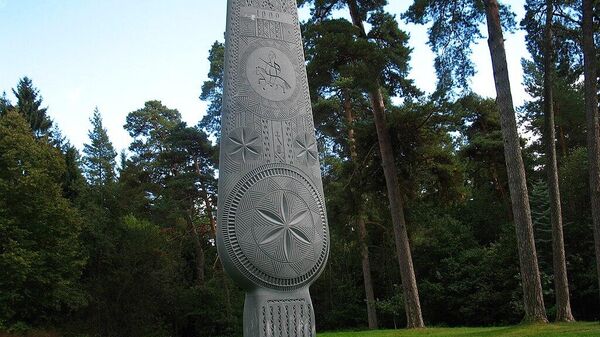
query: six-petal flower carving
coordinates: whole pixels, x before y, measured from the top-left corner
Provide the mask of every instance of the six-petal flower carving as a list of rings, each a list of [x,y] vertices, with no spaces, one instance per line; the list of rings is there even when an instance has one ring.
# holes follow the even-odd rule
[[[270,230],[260,239],[259,244],[263,245],[275,242],[282,246],[286,261],[290,261],[293,249],[293,241],[295,240],[307,244],[311,244],[310,239],[306,234],[302,232],[300,228],[309,218],[310,211],[304,206],[300,210],[293,213],[288,196],[283,192],[278,212],[274,212],[264,209],[258,209],[259,215],[275,228]]]
[[[303,134],[305,135],[300,135],[296,140],[296,146],[298,147],[297,158],[304,158],[310,163],[316,162],[318,157],[316,141],[307,133]]]
[[[256,157],[260,154],[259,136],[254,132],[245,128],[241,128],[231,133],[228,138],[231,143],[231,148],[228,154],[233,157],[241,158],[242,162],[246,162],[247,158]]]

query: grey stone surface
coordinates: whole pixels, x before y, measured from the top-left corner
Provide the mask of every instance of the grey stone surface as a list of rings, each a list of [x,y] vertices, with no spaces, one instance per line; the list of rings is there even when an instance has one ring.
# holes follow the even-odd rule
[[[244,312],[244,337],[315,337],[315,322],[309,287],[324,268],[329,253],[329,237],[304,57],[295,0],[228,0],[225,67],[225,78],[219,175],[218,237],[217,242],[220,257],[227,272],[247,291]]]

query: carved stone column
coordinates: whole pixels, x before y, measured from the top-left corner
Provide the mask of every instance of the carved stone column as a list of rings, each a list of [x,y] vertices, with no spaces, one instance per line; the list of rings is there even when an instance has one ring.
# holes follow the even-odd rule
[[[224,91],[219,176],[219,196],[217,245],[223,265],[231,277],[247,291],[244,312],[244,337],[315,337],[315,318],[308,288],[324,268],[329,253],[329,236],[303,50],[295,0],[228,0]]]

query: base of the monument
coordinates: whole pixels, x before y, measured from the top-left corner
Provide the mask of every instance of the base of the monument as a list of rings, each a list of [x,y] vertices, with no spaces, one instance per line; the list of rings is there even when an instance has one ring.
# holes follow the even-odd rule
[[[288,292],[261,289],[257,289],[251,292],[246,293],[244,312],[244,337],[316,337],[314,313],[308,287]]]

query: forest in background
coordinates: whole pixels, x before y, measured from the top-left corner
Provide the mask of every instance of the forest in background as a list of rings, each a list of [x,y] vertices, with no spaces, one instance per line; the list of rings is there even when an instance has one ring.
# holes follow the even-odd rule
[[[514,324],[524,321],[590,321],[600,319],[600,261],[600,160],[597,75],[600,7],[597,1],[526,0],[526,17],[518,23],[509,8],[490,0],[416,0],[406,13],[386,13],[386,0],[301,0],[298,6],[310,6],[311,16],[302,27],[331,237],[331,254],[325,271],[311,288],[318,330],[436,326],[484,326]],[[94,110],[87,142],[81,152],[72,145],[49,116],[40,92],[31,78],[21,77],[10,95],[0,96],[0,330],[18,333],[34,329],[54,329],[70,336],[240,336],[244,293],[223,272],[215,247],[218,154],[225,46],[217,40],[211,48],[209,78],[198,91],[210,107],[198,125],[186,125],[179,112],[156,101],[140,102],[140,109],[128,113],[124,127],[132,139],[128,151],[117,154],[103,125],[101,111]],[[405,21],[428,26],[429,44],[436,55],[437,91],[425,95],[408,77],[409,35],[400,29],[395,14]],[[502,32],[524,29],[531,58],[522,60],[524,83],[531,100],[516,108],[516,125],[511,129],[512,100],[502,76]],[[469,87],[474,70],[469,47],[482,37],[488,37],[498,93],[497,99],[477,96]]]

